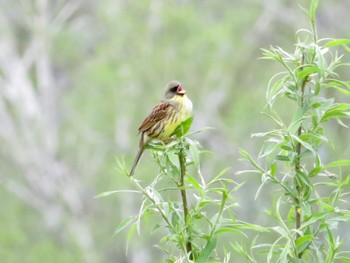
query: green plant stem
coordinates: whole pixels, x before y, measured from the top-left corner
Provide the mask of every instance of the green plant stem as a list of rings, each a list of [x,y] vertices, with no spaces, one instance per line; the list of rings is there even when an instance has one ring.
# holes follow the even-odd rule
[[[295,199],[296,203],[295,210],[296,225],[296,229],[299,230],[301,225],[301,219],[302,215],[301,206],[301,188],[299,184],[296,180],[296,184],[297,196]],[[301,169],[301,163],[300,159],[301,151],[301,144],[299,141],[296,146],[297,160],[295,165],[295,169],[296,175]],[[308,76],[306,76],[303,80],[300,87],[301,94],[300,107],[304,107],[304,101],[305,87],[307,80]],[[301,123],[297,131],[297,135],[299,138],[302,134],[302,124]],[[304,60],[304,54],[302,57],[301,66],[300,70],[303,70]],[[297,254],[298,258],[302,258],[302,252],[301,252]],[[297,231],[296,237],[296,241],[300,236],[300,235]]]
[[[174,231],[176,230],[170,221],[167,217],[159,203],[148,193],[146,188],[145,190],[134,177],[130,177],[130,179],[144,195],[153,203],[164,220],[168,226],[168,227]]]
[[[184,180],[184,178],[186,174],[186,157],[183,148],[181,148],[178,155],[179,159],[180,167],[180,179],[179,186],[183,205],[184,219],[186,227],[185,226],[186,232],[186,246],[187,254],[189,254],[189,259],[193,261],[193,256],[191,239],[191,235],[189,229],[189,224],[188,208],[186,192]]]
[[[168,218],[166,214],[161,206],[161,204],[155,200],[152,196],[147,190],[148,189],[144,189],[134,177],[130,177],[130,179],[145,196],[153,203],[160,214],[166,223],[170,230],[174,233],[177,231],[176,229]],[[182,246],[181,246],[185,254],[186,252],[187,254],[187,248]]]

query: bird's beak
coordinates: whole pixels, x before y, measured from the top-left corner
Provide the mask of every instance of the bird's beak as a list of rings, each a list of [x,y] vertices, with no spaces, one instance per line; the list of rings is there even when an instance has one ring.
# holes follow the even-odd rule
[[[181,85],[179,85],[177,89],[177,94],[182,95],[183,95],[187,92],[184,90],[183,90]]]

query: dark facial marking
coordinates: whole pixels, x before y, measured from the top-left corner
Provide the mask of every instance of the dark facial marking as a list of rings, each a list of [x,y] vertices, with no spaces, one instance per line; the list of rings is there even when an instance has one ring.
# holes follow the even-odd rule
[[[176,86],[171,88],[170,90],[172,93],[176,93],[179,86],[179,85]]]

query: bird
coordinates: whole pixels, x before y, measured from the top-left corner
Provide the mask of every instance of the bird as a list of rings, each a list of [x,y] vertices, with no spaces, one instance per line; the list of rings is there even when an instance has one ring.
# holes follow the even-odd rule
[[[144,120],[141,124],[138,130],[141,135],[139,143],[139,150],[134,161],[132,168],[128,176],[133,176],[136,167],[143,153],[145,146],[154,139],[162,141],[167,141],[175,130],[180,124],[191,116],[192,110],[192,101],[187,97],[186,92],[183,88],[181,83],[177,80],[173,80],[168,82],[165,88],[163,100],[158,103]]]

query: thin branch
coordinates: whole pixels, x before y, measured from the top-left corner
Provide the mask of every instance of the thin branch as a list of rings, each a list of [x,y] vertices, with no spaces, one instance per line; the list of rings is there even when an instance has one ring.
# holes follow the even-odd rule
[[[299,183],[296,183],[297,194],[297,198],[295,198],[296,203],[295,209],[296,225],[296,229],[299,230],[301,225],[301,223],[302,211],[300,206],[301,200],[300,201],[301,189]],[[297,160],[295,166],[295,176],[301,169],[301,163],[300,159],[301,149],[301,144],[299,141],[296,146]],[[301,95],[300,108],[304,107],[304,102],[305,86],[307,82],[308,76],[306,76],[303,80],[300,87]],[[297,132],[297,136],[300,137],[301,136],[303,131],[302,128],[302,124],[300,124],[300,125]],[[303,68],[305,58],[303,53],[302,57],[300,70],[303,70]],[[296,241],[300,236],[299,232],[297,230],[296,237]],[[298,255],[298,259],[302,257],[302,252],[301,251]]]
[[[189,216],[187,200],[186,191],[184,182],[184,178],[186,174],[186,158],[183,147],[181,147],[179,154],[178,154],[180,166],[180,179],[179,186],[183,205],[184,217],[186,228],[185,226],[186,232],[186,250],[190,260],[193,260],[193,256],[191,238],[191,234],[189,228]]]

